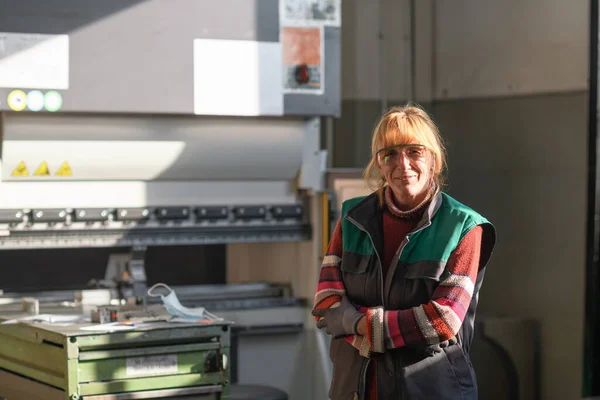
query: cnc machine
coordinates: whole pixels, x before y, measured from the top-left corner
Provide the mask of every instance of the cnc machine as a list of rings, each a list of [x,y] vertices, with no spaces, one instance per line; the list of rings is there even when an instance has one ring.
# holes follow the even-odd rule
[[[70,1],[25,0],[17,2],[0,1],[0,130],[2,134],[0,182],[0,250],[39,251],[52,248],[73,251],[114,248],[102,276],[89,276],[90,283],[75,290],[47,290],[31,293],[8,291],[0,297],[0,321],[8,322],[0,325],[0,395],[8,398],[83,399],[171,398],[194,395],[204,399],[229,399],[231,382],[265,384],[284,390],[292,400],[317,399],[326,394],[321,368],[326,364],[315,349],[323,344],[313,330],[309,312],[328,230],[327,201],[324,178],[327,154],[321,147],[322,119],[340,114],[340,1],[240,0],[203,1],[181,0],[142,0]],[[227,282],[217,285],[180,285],[172,287],[186,307],[205,307],[218,318],[207,324],[167,324],[118,332],[81,330],[95,321],[59,320],[55,315],[89,315],[103,305],[129,306],[148,311],[160,306],[160,299],[146,296],[151,282],[146,272],[149,250],[163,246],[202,246],[226,245],[226,263],[197,268],[226,269]],[[53,315],[54,321],[34,319],[34,315]],[[179,266],[165,263],[164,270],[175,271]],[[46,266],[61,275],[61,265]]]

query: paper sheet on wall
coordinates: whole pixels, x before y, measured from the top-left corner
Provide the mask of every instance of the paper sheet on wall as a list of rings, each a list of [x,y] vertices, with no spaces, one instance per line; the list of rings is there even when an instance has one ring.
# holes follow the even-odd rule
[[[69,88],[69,35],[6,33],[0,32],[0,87],[27,89],[61,89],[65,90]]]
[[[281,26],[295,25],[316,26],[341,26],[341,0],[280,0],[280,22]]]
[[[237,40],[195,39],[194,44],[194,114],[211,115],[233,115],[246,116],[269,115],[283,115],[283,94],[281,85],[273,83],[282,82],[281,59],[281,43],[275,42],[261,42]]]
[[[323,29],[318,27],[283,27],[281,30],[281,41],[283,49],[283,65],[284,93],[297,93],[322,94],[324,89],[324,74],[323,67],[324,63],[323,42]]]

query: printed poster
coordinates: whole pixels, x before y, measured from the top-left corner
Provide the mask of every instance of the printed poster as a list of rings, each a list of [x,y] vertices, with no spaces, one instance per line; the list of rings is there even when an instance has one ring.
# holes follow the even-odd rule
[[[324,78],[323,69],[324,61],[323,50],[324,46],[323,41],[323,29],[318,27],[283,27],[281,30],[281,42],[282,46],[284,93],[299,93],[322,94],[324,89]]]
[[[280,0],[280,20],[281,26],[292,25],[325,26],[341,26],[341,0]]]

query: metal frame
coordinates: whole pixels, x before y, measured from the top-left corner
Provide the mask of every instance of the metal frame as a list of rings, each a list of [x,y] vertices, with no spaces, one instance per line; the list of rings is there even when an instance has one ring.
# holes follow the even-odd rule
[[[273,43],[280,42],[280,29],[285,23],[279,19],[278,0],[199,2],[178,1],[177,7],[164,7],[166,3],[135,0],[115,0],[99,2],[85,1],[58,2],[49,8],[46,0],[29,0],[25,2],[0,2],[0,23],[4,32],[16,32],[26,34],[24,27],[31,27],[35,34],[67,34],[69,38],[69,56],[71,65],[77,65],[87,73],[70,75],[68,90],[61,90],[64,100],[61,111],[74,112],[120,112],[158,114],[194,114],[194,82],[193,43],[194,39],[219,39]],[[283,93],[284,115],[307,115],[340,116],[341,92],[340,72],[341,66],[341,28],[337,26],[323,26],[323,71],[325,75],[322,94]],[[126,36],[130,38],[120,46],[106,46],[106,36]],[[169,29],[159,29],[146,22],[154,18]],[[15,88],[0,88],[0,98],[5,98]],[[152,60],[153,68],[142,68],[142,60]],[[151,53],[146,53],[148,37],[154,45]],[[35,7],[38,11],[34,16],[24,10]],[[0,105],[0,110],[10,110],[4,100]],[[97,54],[98,47],[103,49],[102,55]],[[121,61],[118,66],[113,62],[115,58]],[[127,80],[126,90],[123,84],[123,79]],[[224,80],[223,75],[214,78]]]
[[[170,398],[174,396],[205,395],[213,394],[215,395],[220,393],[222,388],[218,385],[209,385],[209,386],[193,388],[179,389],[173,389],[152,391],[123,394],[92,396],[85,397],[85,400],[129,400],[161,398]],[[213,395],[211,398],[217,399]]]
[[[585,364],[584,375],[584,396],[600,395],[600,347],[596,340],[600,333],[600,265],[599,261],[600,253],[600,165],[598,161],[600,154],[600,144],[598,140],[599,125],[598,112],[598,95],[599,67],[598,52],[599,43],[598,39],[599,9],[597,0],[591,0],[590,5],[590,79],[589,102],[589,155],[588,196],[588,233],[587,256],[586,293],[585,342],[584,360]]]
[[[131,246],[194,245],[270,242],[292,242],[309,240],[312,233],[306,210],[310,195],[324,191],[324,163],[328,155],[320,149],[320,118],[300,119],[302,136],[301,163],[296,176],[286,176],[283,180],[276,170],[267,180],[223,181],[202,178],[187,182],[163,181],[140,182],[134,181],[2,182],[3,188],[13,196],[0,207],[0,248],[13,249]],[[146,131],[129,127],[124,132],[129,135],[141,135]],[[87,199],[85,203],[73,203],[81,195]],[[3,133],[7,127],[0,126]]]
[[[177,245],[196,245],[263,242],[286,242],[308,240],[311,235],[311,227],[306,223],[282,225],[245,225],[218,227],[200,227],[196,228],[160,229],[143,228],[135,229],[77,230],[70,229],[62,230],[12,231],[6,236],[0,236],[0,247],[4,249],[66,248],[81,247],[119,247]]]
[[[599,45],[599,13],[598,0],[591,0],[590,5],[590,64],[588,126],[589,130],[588,155],[588,216],[587,241],[586,292],[584,363],[583,397],[600,395],[600,346],[596,340],[600,335],[600,206],[600,165],[598,161],[600,157],[599,126],[600,121],[598,117]]]

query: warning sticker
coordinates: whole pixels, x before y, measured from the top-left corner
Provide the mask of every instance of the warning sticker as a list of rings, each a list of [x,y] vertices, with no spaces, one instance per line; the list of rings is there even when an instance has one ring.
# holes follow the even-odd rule
[[[55,176],[72,176],[72,171],[70,166],[68,162],[66,161],[65,161],[58,170],[55,174]]]
[[[281,36],[283,65],[284,93],[299,93],[322,94],[324,89],[323,62],[323,29],[318,27],[285,27],[281,29]]]
[[[11,174],[11,176],[20,177],[29,176],[29,172],[26,165],[24,161],[21,161]]]
[[[34,173],[35,176],[50,176],[50,171],[48,165],[46,161],[43,161]]]

